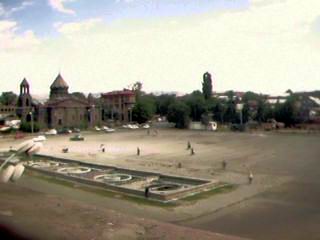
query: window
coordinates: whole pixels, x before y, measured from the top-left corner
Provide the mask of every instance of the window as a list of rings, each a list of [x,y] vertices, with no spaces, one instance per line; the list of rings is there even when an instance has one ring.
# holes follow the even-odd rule
[[[58,125],[62,125],[62,119],[58,119]]]

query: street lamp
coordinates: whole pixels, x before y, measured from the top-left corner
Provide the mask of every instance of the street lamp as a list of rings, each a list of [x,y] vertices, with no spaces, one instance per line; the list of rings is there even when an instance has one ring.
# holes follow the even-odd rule
[[[240,124],[243,125],[243,116],[242,112],[243,108],[243,104],[242,103],[238,103],[237,105],[236,103],[236,110],[239,112],[240,116]]]
[[[129,108],[128,106],[129,116],[129,121],[131,124],[132,120],[132,106],[130,106]]]
[[[31,119],[31,132],[33,135],[34,131],[34,124],[33,115],[33,111],[31,111],[29,112]]]

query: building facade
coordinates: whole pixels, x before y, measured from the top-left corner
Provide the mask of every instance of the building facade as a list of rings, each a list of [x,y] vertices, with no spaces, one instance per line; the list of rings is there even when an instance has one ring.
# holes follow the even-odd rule
[[[20,92],[17,109],[17,114],[22,121],[30,122],[31,121],[38,123],[41,128],[54,128],[59,129],[67,127],[70,128],[82,128],[93,127],[101,124],[101,110],[99,106],[95,105],[90,98],[79,98],[68,92],[69,87],[61,75],[59,74],[51,85],[49,98],[46,102],[42,104],[33,100],[30,91],[30,85],[25,78],[20,85]]]
[[[105,93],[101,95],[102,118],[102,120],[106,120],[110,119],[115,121],[126,122],[131,122],[132,120],[132,110],[135,103],[135,92],[131,90],[127,89],[124,89],[120,91],[114,91]]]

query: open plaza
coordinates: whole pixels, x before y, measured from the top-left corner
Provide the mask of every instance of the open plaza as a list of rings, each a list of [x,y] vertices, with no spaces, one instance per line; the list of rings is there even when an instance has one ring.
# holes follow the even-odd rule
[[[113,133],[83,132],[84,141],[70,141],[71,135],[48,136],[40,154],[122,169],[130,169],[134,171],[142,171],[194,179],[205,179],[227,184],[225,188],[209,190],[164,203],[140,196],[134,196],[111,190],[50,176],[29,170],[15,183],[1,184],[0,217],[1,221],[16,227],[22,231],[40,239],[44,232],[52,239],[62,238],[95,239],[150,239],[152,235],[156,239],[249,239],[317,239],[320,233],[316,223],[320,221],[320,212],[318,207],[320,179],[318,173],[320,150],[319,133],[265,132],[261,131],[240,133],[230,132],[214,132],[168,129],[159,129],[155,131],[122,129]],[[24,140],[15,140],[12,136],[8,135],[0,139],[0,151],[7,151]],[[251,185],[248,179],[250,172],[253,176]],[[194,153],[188,148],[189,142]],[[62,152],[64,148],[68,148],[68,152]],[[140,150],[139,156],[136,149]],[[177,238],[172,236],[177,233]]]

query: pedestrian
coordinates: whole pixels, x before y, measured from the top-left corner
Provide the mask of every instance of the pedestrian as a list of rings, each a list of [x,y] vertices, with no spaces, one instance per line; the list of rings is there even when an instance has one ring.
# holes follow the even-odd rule
[[[191,145],[190,141],[188,141],[187,145],[187,149],[188,151],[191,147]]]
[[[222,162],[222,166],[223,170],[226,170],[227,164],[227,163],[224,159]]]
[[[137,156],[140,156],[140,149],[141,148],[137,147]]]
[[[253,180],[253,175],[251,171],[248,176],[249,184],[251,184]]]
[[[145,197],[148,198],[149,196],[149,187],[145,187]]]
[[[102,151],[104,154],[105,150],[105,147],[102,147]]]
[[[191,150],[190,154],[193,155],[195,154],[194,148],[191,148]]]

